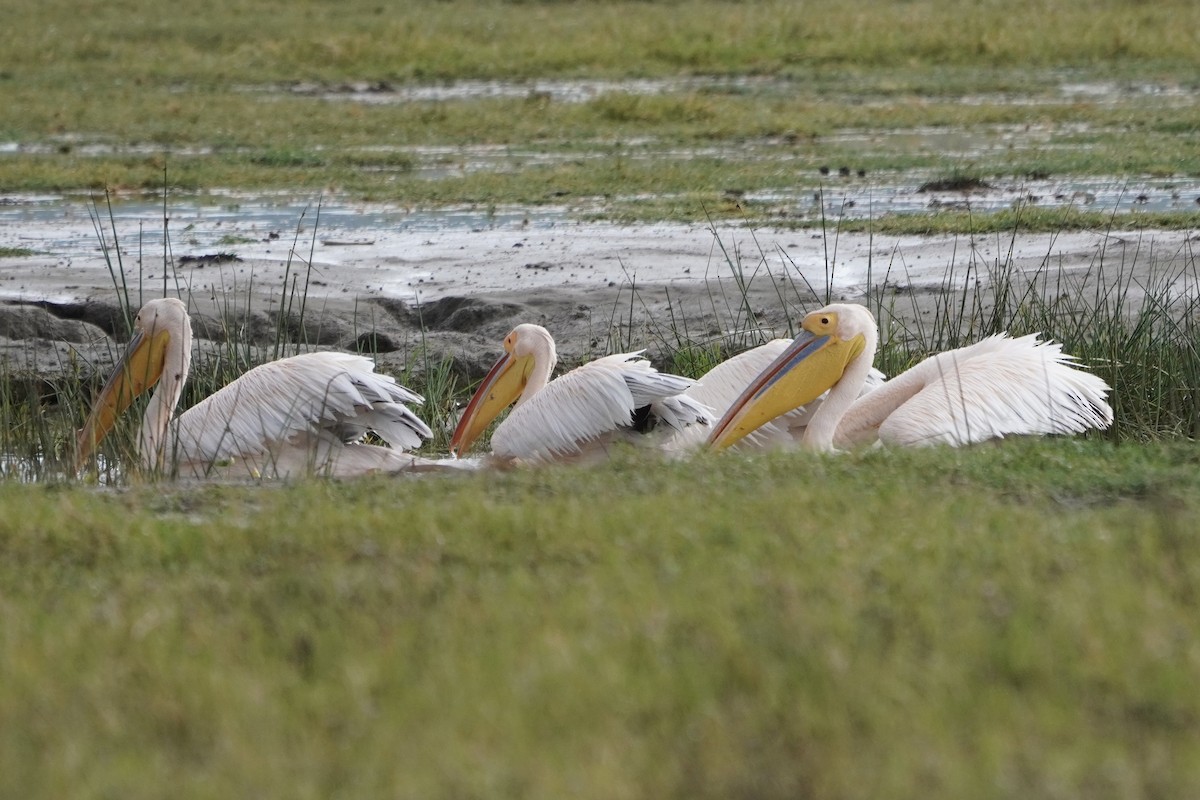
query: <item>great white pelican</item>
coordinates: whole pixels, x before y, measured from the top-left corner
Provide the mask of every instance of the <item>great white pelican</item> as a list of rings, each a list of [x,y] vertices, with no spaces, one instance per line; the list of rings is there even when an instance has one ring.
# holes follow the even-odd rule
[[[1110,426],[1114,415],[1105,398],[1111,388],[1100,378],[1075,367],[1075,358],[1062,352],[1061,344],[1040,340],[1037,334],[1014,338],[1001,333],[968,346],[935,355],[860,397],[879,341],[877,325],[869,310],[856,304],[833,304],[805,316],[801,333],[743,392],[712,430],[708,444],[717,449],[728,447],[767,423],[829,391],[809,421],[802,442],[809,449],[828,451],[877,440],[885,444],[908,446],[939,444],[958,446],[1011,435],[1071,434]]]
[[[612,355],[587,363],[551,381],[557,358],[555,342],[546,328],[533,324],[520,324],[502,342],[505,352],[488,372],[461,417],[451,440],[451,454],[463,457],[491,422],[515,401],[512,411],[496,428],[491,436],[492,456],[502,461],[532,463],[583,458],[602,454],[613,441],[639,439],[638,434],[680,430],[693,425],[709,425],[714,418],[708,408],[683,394],[694,382],[688,378],[659,372],[637,352]]]
[[[322,352],[294,356],[259,365],[172,420],[189,372],[192,341],[191,323],[183,302],[169,297],[146,302],[135,319],[135,335],[95,402],[77,440],[78,465],[82,466],[135,397],[157,386],[146,408],[138,438],[139,452],[144,468],[193,478],[227,474],[258,477],[282,477],[305,474],[341,476],[408,469],[425,462],[403,452],[432,436],[431,430],[404,403],[422,403],[424,399],[385,375],[375,373],[370,359],[350,354]],[[359,442],[369,430],[392,447]]]

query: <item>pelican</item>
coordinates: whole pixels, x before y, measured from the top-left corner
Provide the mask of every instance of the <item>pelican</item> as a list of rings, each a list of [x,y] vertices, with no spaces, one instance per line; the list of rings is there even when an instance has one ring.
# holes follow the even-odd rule
[[[340,476],[406,469],[417,465],[418,459],[401,452],[433,436],[428,426],[403,404],[424,402],[422,398],[385,375],[375,373],[370,359],[350,354],[321,352],[295,356],[257,366],[171,421],[190,368],[192,331],[186,308],[178,299],[168,298],[146,302],[135,319],[135,333],[125,353],[98,396],[77,440],[78,464],[82,465],[135,397],[157,385],[145,411],[138,439],[140,460],[147,469],[197,477],[228,473],[271,478],[312,473]],[[396,449],[357,441],[370,430]]]
[[[537,324],[520,324],[504,338],[505,353],[489,371],[468,404],[451,438],[451,453],[462,457],[497,415],[515,401],[515,407],[491,435],[492,455],[503,462],[535,463],[580,458],[601,453],[615,440],[631,440],[661,424],[674,432],[691,425],[709,425],[714,418],[709,409],[682,393],[695,382],[686,378],[656,371],[638,352],[611,355],[588,363],[550,381],[557,359],[555,344],[549,332]]]
[[[793,343],[791,339],[777,338],[726,359],[712,368],[684,393],[708,407],[717,415],[723,415],[753,380]],[[826,396],[822,395],[811,402],[782,414],[774,421],[766,422],[738,443],[739,448],[760,449],[792,446],[802,440],[804,432],[813,414]],[[687,451],[702,447],[712,429],[692,426],[674,435],[667,448],[673,451]],[[886,376],[877,369],[871,368],[861,391],[867,393],[886,381]]]
[[[828,395],[809,421],[803,440],[804,446],[821,452],[877,440],[885,444],[908,446],[939,444],[959,446],[1011,435],[1071,434],[1112,425],[1112,410],[1104,398],[1111,389],[1102,379],[1074,367],[1075,358],[1062,352],[1060,344],[1040,340],[1037,334],[1014,338],[1002,334],[931,357],[859,398],[879,341],[875,319],[864,306],[835,303],[804,317],[801,334],[750,384],[713,429],[708,441],[716,449],[726,448],[765,423],[829,390]]]

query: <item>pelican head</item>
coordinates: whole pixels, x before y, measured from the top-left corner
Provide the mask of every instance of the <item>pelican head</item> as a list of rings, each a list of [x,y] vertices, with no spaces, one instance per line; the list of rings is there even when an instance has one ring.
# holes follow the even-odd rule
[[[868,357],[873,359],[877,330],[874,319],[868,310],[861,306],[846,304],[832,304],[804,316],[800,332],[786,350],[751,382],[714,428],[708,439],[709,447],[720,450],[730,446],[778,416],[811,402],[838,382],[849,365],[866,351],[869,341],[871,350]]]
[[[125,352],[94,402],[91,413],[77,436],[77,465],[82,465],[113,427],[117,419],[137,397],[156,385],[170,361],[178,368],[171,394],[171,407],[177,401],[190,357],[191,335],[190,321],[183,303],[174,297],[148,301],[138,313],[134,323],[134,334]],[[164,431],[169,417],[170,408],[166,414],[159,414]]]
[[[491,368],[472,397],[455,430],[450,443],[450,452],[457,457],[465,454],[488,426],[501,412],[520,398],[530,395],[544,386],[556,362],[556,351],[553,339],[544,327],[533,324],[520,324],[505,337],[503,344],[505,352]]]

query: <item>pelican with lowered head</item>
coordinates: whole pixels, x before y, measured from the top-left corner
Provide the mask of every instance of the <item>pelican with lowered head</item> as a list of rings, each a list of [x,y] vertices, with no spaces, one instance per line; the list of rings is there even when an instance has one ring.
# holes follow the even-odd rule
[[[585,459],[602,456],[615,441],[662,443],[666,434],[695,425],[709,425],[714,418],[707,407],[683,394],[694,383],[691,379],[659,372],[638,352],[611,355],[589,362],[551,381],[550,377],[558,359],[554,340],[543,326],[521,323],[504,338],[504,355],[494,364],[474,394],[459,421],[451,441],[451,453],[461,457],[504,409],[515,403],[513,410],[496,428],[491,437],[492,455],[502,462],[533,463]]]
[[[257,477],[284,477],[311,474],[341,476],[400,471],[432,463],[405,453],[433,435],[428,426],[404,404],[424,402],[422,397],[375,371],[370,360],[361,356],[331,352],[303,354],[266,363],[251,370],[173,419],[190,368],[192,335],[190,319],[183,303],[174,297],[148,301],[136,315],[134,337],[95,402],[77,440],[77,461],[81,467],[136,397],[157,386],[146,408],[137,441],[143,467],[158,472],[194,477],[233,475]],[[361,442],[369,430],[392,447]]]

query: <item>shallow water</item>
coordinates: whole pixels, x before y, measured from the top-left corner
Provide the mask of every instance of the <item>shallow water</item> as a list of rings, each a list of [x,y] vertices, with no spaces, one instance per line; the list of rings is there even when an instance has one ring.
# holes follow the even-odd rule
[[[513,229],[534,231],[566,220],[566,210],[555,208],[520,209],[446,208],[435,211],[410,210],[386,204],[241,194],[231,192],[215,195],[170,197],[165,213],[162,201],[146,198],[116,201],[109,207],[102,198],[46,195],[0,197],[0,246],[29,249],[54,264],[35,267],[33,273],[10,261],[0,268],[0,297],[66,302],[112,285],[101,237],[115,265],[118,246],[127,280],[161,281],[164,260],[175,263],[177,272],[203,270],[210,265],[188,261],[189,257],[222,253],[235,254],[241,261],[200,275],[219,273],[211,282],[199,281],[192,288],[212,290],[241,283],[283,281],[286,270],[293,275],[311,260],[317,270],[318,287],[326,282],[320,268],[335,269],[343,264],[371,269],[392,256],[403,260],[417,241],[466,233]],[[353,287],[382,278],[379,274],[348,276]],[[405,269],[398,279],[419,281],[428,271]],[[259,269],[255,262],[284,266]]]
[[[316,228],[319,240],[347,244],[372,241],[382,234],[486,230],[510,227],[544,228],[569,222],[575,213],[564,207],[541,205],[525,207],[469,206],[424,210],[379,203],[361,203],[339,198],[303,198],[287,192],[274,195],[216,192],[204,196],[174,195],[166,202],[146,197],[119,200],[107,207],[102,197],[44,194],[13,194],[0,196],[0,246],[29,248],[65,256],[91,254],[99,248],[96,224],[112,233],[114,226],[125,247],[140,240],[144,252],[161,252],[164,226],[175,247],[235,247],[242,252],[260,243],[269,252],[296,238],[307,239]],[[747,192],[744,199],[785,208],[798,217],[825,215],[854,218],[960,209],[986,214],[1023,205],[1134,214],[1130,220],[1136,226],[1136,212],[1189,210],[1200,205],[1200,179],[1125,178],[1017,179],[988,181],[987,188],[964,191],[920,191],[923,176],[908,174],[889,179],[885,176],[839,175],[835,167],[817,190]],[[470,155],[485,169],[490,156],[481,151]],[[864,141],[877,139],[881,134],[862,134]],[[944,133],[947,140],[961,135]],[[695,150],[679,157],[695,157]],[[492,157],[510,158],[507,152]],[[461,164],[453,169],[472,169]]]
[[[1200,207],[1200,180],[1097,177],[1096,178],[987,180],[988,188],[965,191],[920,191],[919,185],[832,178],[819,196],[808,195],[807,209],[846,218],[870,218],[885,214],[917,214],[943,210],[963,210],[979,213],[991,213],[1026,206],[1096,211],[1107,213],[1130,214],[1129,224],[1137,226],[1137,213],[1193,210]],[[794,202],[802,209],[806,206],[793,196],[767,193],[747,193],[747,199],[771,203]]]
[[[44,250],[60,255],[91,254],[100,247],[94,221],[111,235],[114,228],[126,248],[140,238],[146,250],[161,249],[164,227],[176,246],[246,250],[247,246],[282,241],[290,244],[296,234],[306,241],[316,228],[320,239],[350,243],[371,241],[377,232],[409,232],[483,229],[514,224],[541,225],[566,219],[565,209],[539,207],[533,215],[525,209],[444,208],[432,211],[411,210],[387,204],[299,198],[292,194],[273,196],[215,193],[201,198],[185,195],[169,197],[165,209],[162,199],[120,199],[110,206],[101,198],[64,195],[0,195],[0,245]]]
[[[357,102],[371,104],[390,103],[438,102],[503,98],[526,98],[568,103],[586,102],[609,93],[652,95],[707,91],[739,92],[752,90],[757,92],[784,91],[791,84],[773,78],[742,76],[699,76],[678,78],[605,80],[593,79],[538,79],[526,81],[466,80],[432,84],[411,85],[361,82],[332,86],[302,83],[287,87],[246,87],[247,91],[312,95],[328,100]]]
[[[800,79],[783,77],[743,76],[692,76],[665,78],[608,80],[592,79],[466,80],[429,84],[413,84],[359,81],[340,84],[298,83],[285,86],[271,85],[242,87],[243,91],[272,95],[295,94],[319,97],[328,101],[373,104],[464,101],[500,98],[524,98],[564,103],[581,103],[612,93],[647,96],[651,95],[701,93],[751,94],[765,97],[794,96]],[[978,94],[959,98],[958,102],[979,105],[1042,105],[1084,101],[1091,103],[1112,104],[1148,99],[1160,104],[1187,105],[1197,102],[1197,89],[1173,83],[1099,81],[1079,80],[1068,71],[1044,73],[1058,81],[1035,94],[1013,92]],[[895,102],[892,96],[873,96],[861,94],[846,95],[845,101],[863,104]]]

